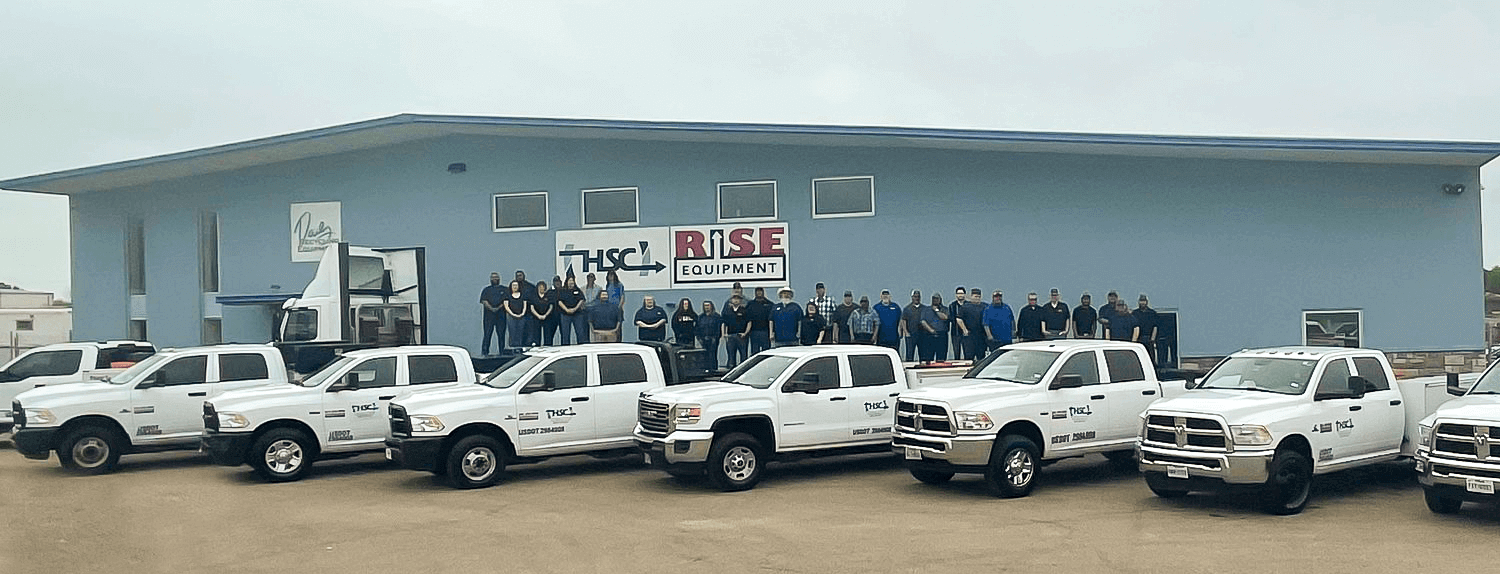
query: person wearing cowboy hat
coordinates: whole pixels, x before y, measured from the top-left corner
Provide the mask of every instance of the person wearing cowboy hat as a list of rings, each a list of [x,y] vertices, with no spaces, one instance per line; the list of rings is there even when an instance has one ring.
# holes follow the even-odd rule
[[[771,333],[775,347],[799,345],[798,329],[803,313],[801,306],[794,301],[791,287],[781,287],[778,291],[778,300],[772,309],[771,318]]]

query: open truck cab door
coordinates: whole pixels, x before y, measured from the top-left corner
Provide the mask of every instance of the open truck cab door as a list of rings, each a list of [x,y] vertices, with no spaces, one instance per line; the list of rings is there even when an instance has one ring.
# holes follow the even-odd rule
[[[310,372],[328,362],[339,351],[361,348],[426,344],[425,273],[425,248],[366,248],[339,242],[326,250],[311,281],[300,296],[283,303],[283,317],[278,330],[278,343],[291,366],[299,372]]]

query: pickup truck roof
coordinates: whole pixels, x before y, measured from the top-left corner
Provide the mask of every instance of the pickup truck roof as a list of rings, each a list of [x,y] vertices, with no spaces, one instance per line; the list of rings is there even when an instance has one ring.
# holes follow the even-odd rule
[[[1296,346],[1285,346],[1281,347],[1242,350],[1233,354],[1234,356],[1247,357],[1280,357],[1316,358],[1360,354],[1384,354],[1380,351],[1371,349],[1359,348],[1330,347]]]
[[[406,346],[372,348],[355,350],[342,353],[343,357],[360,358],[372,356],[382,356],[414,354],[429,354],[435,352],[453,352],[462,351],[467,355],[467,350],[457,346],[441,345],[410,345]]]
[[[761,352],[767,354],[799,358],[810,355],[825,355],[831,352],[836,353],[840,352],[847,353],[853,352],[884,353],[888,348],[866,345],[816,345],[812,346],[793,346],[776,348]]]
[[[231,343],[229,344],[222,344],[205,346],[162,349],[157,353],[167,355],[173,355],[191,351],[201,351],[207,349],[230,352],[239,350],[248,351],[260,351],[274,347],[269,344],[247,344]]]
[[[1117,348],[1130,343],[1125,341],[1116,341],[1097,339],[1061,339],[1049,341],[1037,341],[1018,343],[1006,346],[1011,349],[1044,350],[1064,351],[1078,349],[1113,348]]]
[[[551,347],[538,347],[526,349],[524,353],[539,356],[547,356],[571,354],[581,349],[604,352],[615,351],[638,352],[642,350],[654,351],[653,347],[632,343],[587,343],[589,344]]]

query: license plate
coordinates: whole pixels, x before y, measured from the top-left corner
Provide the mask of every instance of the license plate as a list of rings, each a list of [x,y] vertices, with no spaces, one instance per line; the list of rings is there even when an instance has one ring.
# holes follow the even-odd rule
[[[1167,471],[1167,477],[1172,478],[1185,479],[1189,478],[1189,472],[1187,467],[1179,466],[1168,466]]]
[[[390,461],[394,460],[395,453],[395,449],[387,447],[384,452],[386,461]]]
[[[1466,479],[1466,490],[1471,493],[1494,494],[1494,482],[1486,480],[1470,479]]]
[[[907,460],[922,460],[922,451],[914,447],[908,447],[910,446],[904,448],[904,458]]]

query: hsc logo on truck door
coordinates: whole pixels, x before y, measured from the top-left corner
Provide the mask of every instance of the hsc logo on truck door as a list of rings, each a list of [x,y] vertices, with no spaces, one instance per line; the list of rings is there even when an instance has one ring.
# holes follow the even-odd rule
[[[787,280],[787,268],[788,236],[786,223],[767,223],[673,228],[673,284],[678,287],[729,287],[735,282],[769,284],[784,284]]]

